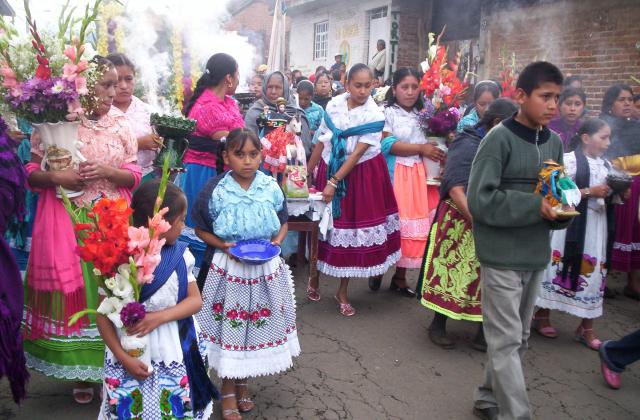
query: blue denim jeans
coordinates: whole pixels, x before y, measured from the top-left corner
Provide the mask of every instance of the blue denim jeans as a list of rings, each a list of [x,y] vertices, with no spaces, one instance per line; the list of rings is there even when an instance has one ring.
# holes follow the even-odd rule
[[[640,360],[640,330],[638,330],[618,340],[605,341],[601,346],[600,355],[610,369],[615,372],[623,372],[626,366]]]

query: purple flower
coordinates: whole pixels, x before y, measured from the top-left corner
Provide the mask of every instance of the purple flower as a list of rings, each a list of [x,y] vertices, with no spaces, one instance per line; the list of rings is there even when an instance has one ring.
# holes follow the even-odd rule
[[[445,136],[454,130],[455,130],[459,119],[459,115],[458,111],[453,109],[448,109],[450,110],[443,111],[436,114],[429,120],[428,124],[428,128],[429,132],[439,136]]]
[[[120,313],[120,318],[124,326],[128,328],[134,326],[137,322],[143,320],[146,314],[145,306],[138,302],[131,302],[124,306]]]

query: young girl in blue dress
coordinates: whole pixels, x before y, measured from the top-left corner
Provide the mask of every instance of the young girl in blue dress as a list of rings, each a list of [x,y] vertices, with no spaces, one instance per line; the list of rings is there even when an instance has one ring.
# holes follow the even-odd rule
[[[199,345],[193,316],[202,306],[202,300],[192,271],[196,260],[187,248],[186,243],[177,241],[184,224],[187,210],[186,196],[175,184],[169,183],[161,208],[168,207],[165,218],[172,226],[163,236],[167,240],[161,251],[161,263],[154,272],[154,280],[142,287],[140,300],[146,308],[146,316],[127,331],[131,335],[148,336],[152,371],[143,361],[127,354],[121,346],[117,332],[109,319],[103,316],[97,316],[97,326],[106,345],[104,368],[103,399],[98,419],[114,419],[137,418],[148,419],[181,418],[208,419],[212,411],[212,400],[218,397],[217,391],[211,382],[202,356],[205,349]],[[133,196],[132,202],[134,226],[144,226],[153,215],[153,207],[158,193],[160,180],[151,180],[140,186]]]
[[[247,265],[234,258],[229,249],[238,241],[261,239],[279,245],[287,233],[287,211],[285,198],[275,179],[258,170],[261,159],[260,141],[251,129],[235,129],[228,134],[223,155],[225,163],[232,170],[209,181],[198,197],[192,217],[196,223],[196,234],[211,248],[215,249],[202,291],[203,308],[196,316],[208,349],[209,364],[222,380],[222,413],[224,419],[240,419],[240,412],[249,412],[254,406],[248,394],[247,378],[279,373],[291,367],[293,359],[301,353],[296,330],[294,287],[289,267],[278,257],[259,265]]]

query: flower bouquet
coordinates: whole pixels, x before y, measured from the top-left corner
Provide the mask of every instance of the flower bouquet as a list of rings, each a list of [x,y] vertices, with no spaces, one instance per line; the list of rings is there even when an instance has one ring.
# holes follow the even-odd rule
[[[87,78],[91,77],[89,73],[89,62],[83,58],[86,48],[84,44],[90,26],[97,19],[99,6],[102,0],[96,0],[92,8],[87,6],[82,18],[73,17],[74,7],[69,12],[64,8],[60,17],[58,34],[50,34],[40,33],[29,9],[29,1],[25,0],[24,4],[29,35],[25,38],[18,35],[18,31],[10,24],[0,18],[0,95],[6,107],[18,117],[25,119],[38,129],[44,148],[43,169],[62,170],[69,169],[85,160],[76,148],[77,138],[78,118],[85,113],[92,111],[88,106],[92,103],[87,86]],[[66,191],[68,196],[77,196],[83,192]],[[73,31],[79,22],[80,26],[79,32]]]
[[[112,199],[102,198],[95,203],[88,214],[89,223],[81,223],[78,216],[78,210],[74,210],[66,195],[62,192],[64,205],[72,219],[79,243],[77,251],[81,259],[93,264],[98,284],[105,296],[97,310],[88,309],[75,313],[68,322],[71,326],[86,314],[101,314],[107,317],[117,329],[123,349],[131,356],[140,358],[151,369],[150,355],[146,350],[148,337],[128,336],[126,329],[132,327],[145,317],[145,307],[139,302],[142,285],[153,281],[154,271],[160,262],[160,252],[166,240],[159,237],[170,229],[170,225],[163,217],[169,209],[159,209],[164,197],[169,175],[169,161],[165,160],[158,196],[155,203],[153,215],[146,227],[135,227],[130,225],[130,216],[132,212],[125,199]]]
[[[500,83],[501,91],[502,89],[501,97],[515,99],[516,85],[516,56],[513,52],[509,55],[505,49],[501,49],[500,56],[501,69],[499,73]]]
[[[182,163],[183,156],[186,151],[188,144],[187,136],[192,133],[196,125],[196,121],[178,116],[164,115],[160,115],[155,113],[151,115],[150,122],[157,134],[163,138],[162,147],[160,152],[154,162],[154,166],[158,167],[162,167],[165,157],[169,159],[169,167],[172,172],[183,172],[184,170]]]
[[[445,47],[439,44],[440,35],[436,38],[434,33],[429,34],[428,54],[427,59],[421,64],[425,72],[419,86],[423,92],[425,100],[424,108],[419,114],[420,125],[429,141],[436,142],[441,149],[446,152],[446,137],[455,130],[460,118],[458,107],[469,85],[460,81],[453,70],[447,67],[446,59],[447,51]],[[438,185],[441,171],[440,163],[427,158],[423,158],[428,177],[427,184]]]

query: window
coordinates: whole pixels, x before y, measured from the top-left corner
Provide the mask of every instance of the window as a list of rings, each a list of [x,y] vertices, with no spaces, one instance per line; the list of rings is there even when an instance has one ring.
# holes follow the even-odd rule
[[[368,12],[370,17],[370,20],[378,19],[382,18],[387,17],[387,6],[369,10]]]
[[[325,21],[314,24],[314,60],[327,59],[328,41],[328,21]]]

